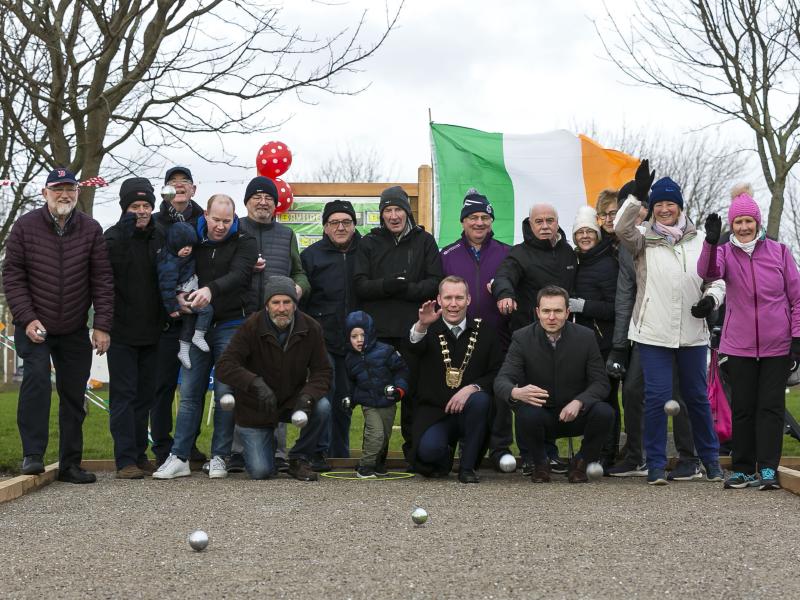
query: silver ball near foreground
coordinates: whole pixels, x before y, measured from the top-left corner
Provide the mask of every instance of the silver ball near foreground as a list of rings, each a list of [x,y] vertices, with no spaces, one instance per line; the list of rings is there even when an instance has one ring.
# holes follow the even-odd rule
[[[602,465],[598,462],[592,462],[587,465],[586,470],[586,474],[589,479],[593,481],[598,480],[603,477],[604,471]]]
[[[392,398],[394,394],[396,389],[395,386],[391,385],[387,385],[384,389],[384,393],[385,397],[390,398]]]
[[[163,200],[169,202],[175,198],[176,194],[176,189],[171,185],[165,185],[160,189],[160,194]]]
[[[507,473],[511,473],[516,471],[517,467],[517,462],[513,455],[508,453],[502,455],[499,461],[499,466],[500,470]]]
[[[412,521],[417,525],[423,525],[428,519],[428,514],[426,510],[420,507],[416,507],[413,511],[411,515]]]
[[[187,536],[187,540],[192,549],[198,552],[203,551],[208,545],[209,540],[208,536],[205,531],[199,530],[195,530]]]
[[[299,428],[304,427],[308,422],[308,416],[304,411],[298,410],[292,414],[291,420],[293,425]]]
[[[351,410],[352,404],[351,400],[349,396],[342,398],[341,402],[341,406],[343,410],[347,411]]]
[[[235,397],[231,394],[227,393],[222,395],[219,401],[220,408],[225,411],[233,411],[235,404]]]
[[[668,400],[664,405],[664,412],[669,416],[673,416],[677,415],[680,411],[680,405],[677,401],[673,400]]]

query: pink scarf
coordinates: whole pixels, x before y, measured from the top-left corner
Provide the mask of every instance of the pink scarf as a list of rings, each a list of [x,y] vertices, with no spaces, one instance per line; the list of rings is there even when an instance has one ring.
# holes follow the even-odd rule
[[[680,241],[684,234],[687,221],[684,213],[682,211],[676,224],[677,225],[670,226],[659,223],[657,221],[653,224],[652,229],[665,238],[673,245]]]

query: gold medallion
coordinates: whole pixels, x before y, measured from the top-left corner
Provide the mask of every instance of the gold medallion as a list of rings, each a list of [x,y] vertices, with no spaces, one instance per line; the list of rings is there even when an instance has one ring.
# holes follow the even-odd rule
[[[446,385],[451,388],[459,388],[461,384],[463,372],[459,369],[451,368],[446,368]]]

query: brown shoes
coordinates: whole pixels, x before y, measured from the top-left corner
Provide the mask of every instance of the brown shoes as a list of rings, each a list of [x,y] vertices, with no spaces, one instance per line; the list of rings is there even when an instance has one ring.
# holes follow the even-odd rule
[[[586,468],[587,464],[584,459],[573,459],[570,463],[568,474],[568,483],[588,483],[588,478],[586,474]]]
[[[143,460],[136,465],[145,475],[149,476],[153,474],[158,468],[149,460]]]
[[[117,470],[116,474],[116,478],[119,479],[131,480],[134,479],[143,479],[145,474],[144,471],[134,464],[129,464],[122,468]]]
[[[551,471],[549,463],[542,463],[534,465],[534,470],[531,476],[531,481],[534,483],[549,483],[551,480]]]
[[[303,481],[316,481],[318,477],[317,473],[313,471],[310,464],[306,461],[301,459],[296,459],[290,458],[288,462],[289,462],[288,474],[298,480]]]

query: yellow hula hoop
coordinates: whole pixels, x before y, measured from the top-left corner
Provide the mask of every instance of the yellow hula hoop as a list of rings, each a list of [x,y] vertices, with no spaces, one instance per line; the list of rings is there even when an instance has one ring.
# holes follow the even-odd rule
[[[356,476],[354,471],[329,471],[329,472],[318,473],[323,477],[342,480],[375,481],[384,481],[404,479],[415,477],[414,473],[387,471],[387,476],[371,478],[360,478]]]

